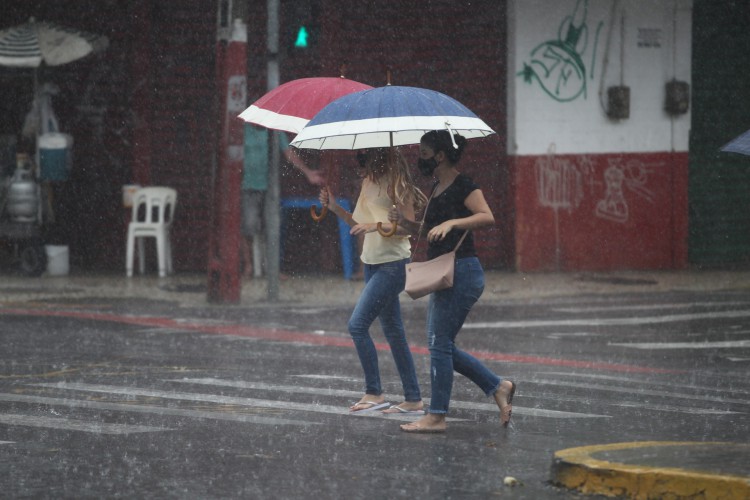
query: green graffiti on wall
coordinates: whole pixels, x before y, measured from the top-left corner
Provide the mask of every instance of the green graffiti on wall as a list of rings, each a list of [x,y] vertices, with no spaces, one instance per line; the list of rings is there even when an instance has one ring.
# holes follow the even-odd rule
[[[588,77],[583,58],[588,46],[589,31],[586,22],[588,10],[588,0],[577,0],[573,14],[565,17],[560,24],[557,39],[546,41],[535,47],[530,54],[530,62],[524,62],[524,68],[517,74],[530,84],[536,81],[544,92],[559,102],[570,102],[581,96],[587,98],[587,78],[593,78],[593,70],[599,35],[603,22],[599,23],[594,36],[593,48],[591,52],[591,71]]]

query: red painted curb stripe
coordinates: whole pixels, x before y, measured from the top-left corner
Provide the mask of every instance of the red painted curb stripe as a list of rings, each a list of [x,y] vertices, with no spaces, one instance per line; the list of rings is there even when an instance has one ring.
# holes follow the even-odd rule
[[[159,317],[119,315],[108,313],[72,311],[18,309],[0,309],[0,314],[75,318],[84,320],[103,321],[134,325],[188,330],[211,334],[236,336],[281,342],[298,342],[314,345],[340,347],[354,347],[350,338],[331,337],[287,330],[250,327],[242,325],[208,325],[183,322],[169,318]],[[628,373],[680,373],[681,371],[633,365],[552,358],[522,355],[505,354],[483,351],[467,351],[480,360],[552,366],[559,366]],[[414,354],[429,355],[428,348],[421,346],[412,346],[411,350]],[[389,351],[389,345],[382,343],[375,343],[376,348],[381,351]]]

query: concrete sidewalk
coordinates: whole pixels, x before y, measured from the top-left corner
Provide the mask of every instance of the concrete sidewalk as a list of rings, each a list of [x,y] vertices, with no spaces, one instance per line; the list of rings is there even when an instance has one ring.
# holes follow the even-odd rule
[[[599,294],[631,294],[676,291],[693,291],[750,290],[750,270],[735,271],[630,271],[599,273],[520,273],[497,271],[486,271],[486,287],[480,302],[511,300],[530,300],[548,297]],[[206,274],[179,274],[162,278],[152,275],[125,277],[124,273],[77,274],[73,273],[67,276],[44,276],[37,278],[18,276],[0,276],[0,295],[17,300],[28,300],[61,295],[68,297],[145,298],[175,302],[185,307],[208,306]],[[338,274],[292,276],[281,281],[279,291],[279,304],[290,303],[317,305],[331,305],[354,304],[363,286],[363,282],[345,280]],[[268,281],[264,278],[244,280],[239,304],[223,304],[227,306],[274,306],[268,299]],[[411,302],[405,295],[404,301]]]

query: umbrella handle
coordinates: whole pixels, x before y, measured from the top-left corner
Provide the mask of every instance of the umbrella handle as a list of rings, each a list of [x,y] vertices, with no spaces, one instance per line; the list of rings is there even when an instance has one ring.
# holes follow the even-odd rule
[[[397,224],[396,222],[392,223],[392,227],[390,231],[387,232],[382,229],[382,222],[378,222],[377,225],[377,230],[380,235],[384,237],[390,237],[394,235],[396,233],[397,229]]]
[[[382,222],[378,222],[377,225],[377,230],[380,235],[384,237],[390,237],[394,235],[396,233],[397,229],[397,222],[393,222],[392,225],[391,230],[387,232],[382,229]],[[397,208],[396,207],[395,202],[393,205],[393,209]]]
[[[311,204],[310,208],[310,212],[312,219],[316,222],[320,222],[327,215],[328,209],[326,205],[323,205],[322,208],[320,215],[316,213],[316,206]]]

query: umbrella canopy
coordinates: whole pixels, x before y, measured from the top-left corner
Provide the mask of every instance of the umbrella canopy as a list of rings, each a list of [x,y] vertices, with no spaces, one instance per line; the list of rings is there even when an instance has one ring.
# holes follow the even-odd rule
[[[333,101],[347,94],[372,88],[371,86],[341,77],[318,77],[298,79],[283,84],[261,97],[238,116],[245,121],[272,129],[285,131],[297,134],[317,112]]]
[[[484,137],[494,133],[488,125],[462,104],[450,97],[438,92],[421,88],[390,85],[347,95],[331,103],[314,116],[291,143],[295,147],[313,149],[342,149],[347,150],[417,144],[426,131],[446,129],[469,138]]]
[[[104,50],[109,45],[106,37],[64,27],[48,22],[37,22],[32,18],[29,22],[0,31],[0,65],[15,67],[38,67],[43,63],[50,66],[62,65],[82,58],[93,52]]]
[[[721,149],[721,151],[738,153],[746,155],[750,155],[750,129],[725,145]]]

